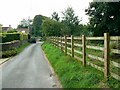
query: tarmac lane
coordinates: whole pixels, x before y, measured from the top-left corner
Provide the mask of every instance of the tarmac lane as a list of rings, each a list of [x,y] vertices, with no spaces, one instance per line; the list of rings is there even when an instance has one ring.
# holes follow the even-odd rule
[[[41,44],[43,43],[37,43],[33,44],[29,46],[22,52],[21,53],[10,60],[4,65],[3,65],[1,69],[2,69],[2,88],[59,88],[60,83],[59,82],[56,76],[54,74],[53,76],[53,71],[51,70],[51,66],[46,59],[41,47]]]

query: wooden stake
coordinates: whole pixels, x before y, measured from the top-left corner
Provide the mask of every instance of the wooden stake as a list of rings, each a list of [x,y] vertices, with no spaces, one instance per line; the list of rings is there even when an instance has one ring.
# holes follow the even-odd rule
[[[61,42],[60,45],[62,51],[62,36],[60,38]]]
[[[109,61],[110,57],[109,59],[110,49],[109,45],[110,41],[110,38],[108,33],[104,33],[104,77],[107,81],[110,74],[110,59]]]
[[[65,36],[65,53],[67,56],[67,36]]]
[[[85,35],[82,35],[82,41],[83,49],[82,47],[83,52],[82,50],[83,54],[83,66],[86,66],[86,42],[85,44],[86,40]]]
[[[74,36],[71,35],[71,49],[72,57],[74,57]]]

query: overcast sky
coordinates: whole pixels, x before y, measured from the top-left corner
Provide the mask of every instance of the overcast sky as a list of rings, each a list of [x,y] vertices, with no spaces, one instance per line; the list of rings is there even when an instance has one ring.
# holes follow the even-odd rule
[[[61,17],[61,12],[65,10],[68,7],[72,7],[74,10],[76,15],[78,15],[80,19],[82,16],[83,20],[82,23],[88,22],[88,16],[86,16],[84,10],[89,6],[89,2],[93,0],[0,0],[0,24],[4,25],[2,26],[7,26],[12,25],[12,27],[16,28],[20,21],[24,18],[26,19],[26,18],[30,17],[32,19],[35,17],[33,16],[40,14],[46,16],[51,17],[51,15],[54,11],[58,12]]]

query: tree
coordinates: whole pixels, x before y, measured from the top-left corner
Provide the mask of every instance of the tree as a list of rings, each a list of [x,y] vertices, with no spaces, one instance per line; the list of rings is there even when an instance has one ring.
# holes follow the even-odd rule
[[[41,15],[37,15],[34,17],[33,24],[33,28],[34,36],[42,36],[41,28],[42,22],[42,16]]]
[[[77,26],[79,26],[79,22],[80,22],[77,15],[76,17],[74,11],[71,7],[68,7],[67,10],[66,9],[63,13],[62,11],[63,16],[62,19],[63,17],[62,23],[63,23],[67,26],[69,27],[69,32],[70,34],[68,35],[73,35],[74,34],[75,35],[79,27]]]
[[[21,20],[19,26],[18,24],[18,28],[28,28],[32,21],[30,18],[28,19],[23,19]]]
[[[85,25],[81,24],[80,25],[81,32],[80,35],[90,36],[94,36],[93,35],[92,29],[90,24]]]
[[[120,35],[120,2],[98,2],[100,3],[96,2],[92,2],[92,4],[91,2],[89,8],[85,10],[87,15],[91,16],[90,17],[90,23],[93,29],[93,32],[94,36],[103,36],[103,33],[108,32],[111,34],[109,35]]]
[[[42,28],[42,32],[43,32],[45,36],[61,36],[62,35],[63,36],[69,34],[68,29],[68,27],[62,23],[49,18],[47,18],[43,21]]]
[[[48,18],[44,20],[42,26],[42,32],[43,32],[45,36],[60,36],[60,32],[58,27],[60,26],[56,24],[58,23],[57,22],[49,18]]]
[[[53,12],[52,17],[53,20],[59,21],[60,17],[59,17],[57,12]]]

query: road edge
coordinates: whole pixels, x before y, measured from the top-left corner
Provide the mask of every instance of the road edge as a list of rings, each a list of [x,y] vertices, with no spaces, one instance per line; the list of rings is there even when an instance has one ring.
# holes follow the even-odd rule
[[[8,58],[4,61],[1,63],[0,62],[0,66],[6,63],[8,62],[6,61],[8,61],[12,58],[14,57],[10,57]]]
[[[57,80],[57,84],[58,88],[62,88],[61,82],[59,78],[51,64],[47,57],[47,56],[43,50],[42,48],[42,52],[44,56],[44,57],[46,60],[50,67],[50,69],[52,73],[56,78]]]

